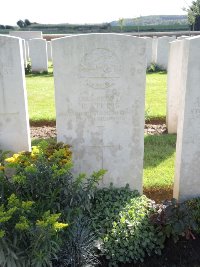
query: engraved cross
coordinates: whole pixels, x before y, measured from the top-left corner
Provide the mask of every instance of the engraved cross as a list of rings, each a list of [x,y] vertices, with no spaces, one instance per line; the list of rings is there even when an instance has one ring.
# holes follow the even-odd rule
[[[101,157],[102,159],[101,168],[104,169],[104,155],[105,149],[110,148],[117,148],[119,150],[121,148],[120,145],[104,145],[103,136],[104,126],[97,126],[100,130],[101,136],[101,140],[102,144],[98,145],[89,146],[87,147],[95,148],[99,148],[101,151],[102,156]]]

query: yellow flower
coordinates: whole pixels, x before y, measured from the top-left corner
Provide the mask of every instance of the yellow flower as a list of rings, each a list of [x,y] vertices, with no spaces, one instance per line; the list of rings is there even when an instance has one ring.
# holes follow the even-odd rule
[[[56,222],[55,224],[54,222],[54,226],[55,230],[60,230],[64,228],[68,227],[68,224]]]
[[[0,165],[0,171],[4,171],[5,167]]]

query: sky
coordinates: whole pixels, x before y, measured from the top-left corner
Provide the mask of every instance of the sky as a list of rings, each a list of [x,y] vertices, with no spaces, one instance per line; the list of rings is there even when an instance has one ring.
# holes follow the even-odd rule
[[[51,24],[56,23],[80,23],[84,24],[93,23],[111,22],[120,18],[134,18],[139,16],[154,15],[181,15],[187,13],[183,11],[183,7],[187,7],[191,4],[192,0],[30,0],[32,1],[24,0],[1,0],[0,9],[4,12],[0,12],[0,24],[7,25],[16,25],[16,22],[21,19],[28,19],[32,22]]]

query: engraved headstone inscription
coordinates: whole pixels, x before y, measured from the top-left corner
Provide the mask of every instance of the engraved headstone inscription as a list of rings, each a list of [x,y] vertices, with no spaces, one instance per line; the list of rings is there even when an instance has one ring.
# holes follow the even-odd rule
[[[28,114],[27,105],[27,100],[25,88],[25,80],[24,65],[22,45],[22,39],[14,37],[9,37],[0,35],[0,150],[11,150],[15,152],[22,151],[22,150],[29,151],[30,149],[30,135]]]
[[[88,34],[72,36],[58,39],[52,41],[55,87],[57,136],[58,140],[72,145],[73,151],[74,169],[75,173],[85,172],[89,174],[102,168],[108,170],[101,185],[108,186],[112,182],[116,187],[124,186],[128,183],[132,189],[136,189],[142,192],[143,147],[144,143],[144,111],[146,48],[145,40],[135,37],[117,34]]]

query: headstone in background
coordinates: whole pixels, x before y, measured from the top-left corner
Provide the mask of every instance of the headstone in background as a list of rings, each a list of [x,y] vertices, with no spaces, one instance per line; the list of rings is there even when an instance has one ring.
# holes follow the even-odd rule
[[[48,57],[48,61],[52,61],[52,48],[51,41],[47,41],[47,51]]]
[[[153,36],[152,43],[152,63],[156,64],[154,63],[156,63],[157,51],[157,44],[158,40],[157,36]]]
[[[199,88],[200,82],[200,37],[194,37],[183,40],[183,51],[184,55],[183,58],[182,77],[181,94],[180,109],[177,134],[176,159],[174,193],[174,197],[182,201],[195,197],[200,197],[200,92]]]
[[[26,50],[27,62],[29,59],[29,50],[28,41],[31,39],[38,38],[42,39],[43,38],[42,31],[10,31],[9,34],[10,36],[19,37],[25,40],[26,42]]]
[[[37,38],[35,39],[31,39],[29,42],[29,54],[31,62],[32,71],[35,72],[41,72],[48,71],[48,67],[47,48],[47,44],[46,40],[42,39],[37,39]]]
[[[165,36],[163,37],[159,37],[157,41],[157,47],[156,64],[162,69],[167,70],[168,63],[169,47],[169,43],[175,40],[175,37],[171,37]]]
[[[55,82],[56,114],[57,136],[58,140],[72,145],[74,158],[74,169],[75,173],[85,172],[89,174],[102,168],[108,170],[101,185],[108,186],[111,182],[118,187],[124,186],[128,183],[132,189],[136,189],[142,192],[143,149],[144,147],[144,106],[146,71],[146,54],[145,56],[146,45],[143,39],[135,37],[117,34],[85,34],[62,38],[52,41],[54,71]]]
[[[169,60],[168,66],[167,85],[167,104],[166,121],[168,132],[169,133],[174,134],[172,133],[177,133],[178,115],[180,108],[180,103],[179,105],[180,99],[180,95],[182,94],[181,85],[182,78],[181,76],[182,72],[182,68],[183,46],[183,41],[179,40],[177,40],[170,43]]]
[[[30,134],[28,112],[27,103],[27,99],[25,85],[25,80],[24,65],[22,45],[22,39],[13,37],[9,37],[4,35],[0,35],[0,150],[11,150],[15,152],[24,151],[28,151],[31,149]]]
[[[147,67],[149,67],[151,65],[152,61],[152,50],[153,38],[149,37],[141,37],[145,39],[146,43],[146,51],[147,63]]]

